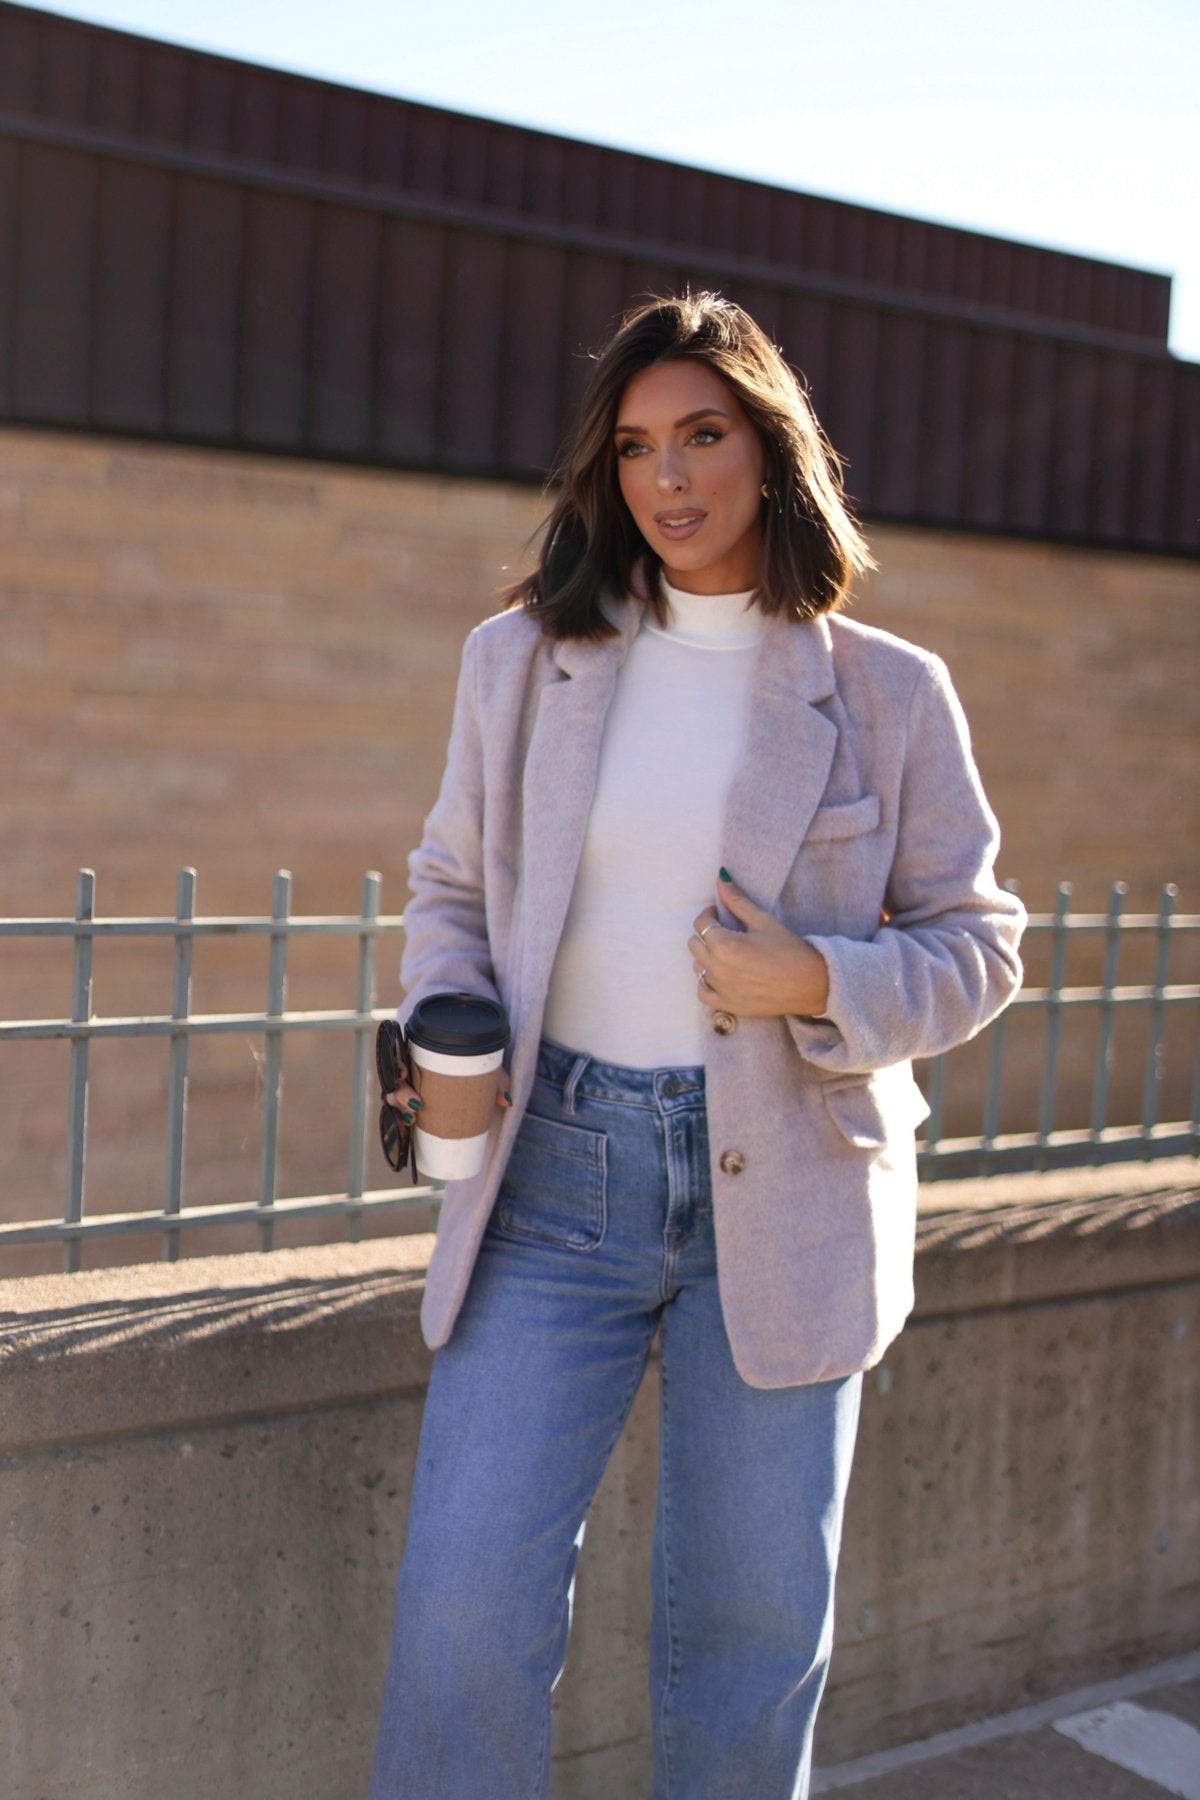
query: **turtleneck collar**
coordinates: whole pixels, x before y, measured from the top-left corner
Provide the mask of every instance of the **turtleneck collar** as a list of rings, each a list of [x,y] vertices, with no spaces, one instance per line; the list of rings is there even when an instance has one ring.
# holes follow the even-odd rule
[[[647,613],[644,629],[680,642],[704,648],[739,648],[757,643],[762,637],[766,623],[765,614],[752,604],[756,589],[734,594],[700,595],[679,590],[660,577],[660,590],[669,607],[668,622],[660,628]]]

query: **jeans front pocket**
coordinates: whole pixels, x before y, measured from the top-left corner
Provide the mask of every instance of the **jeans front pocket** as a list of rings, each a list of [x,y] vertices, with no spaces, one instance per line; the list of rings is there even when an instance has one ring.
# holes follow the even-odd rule
[[[595,1250],[603,1240],[606,1223],[606,1142],[604,1134],[526,1113],[514,1144],[490,1223],[491,1231],[512,1239],[542,1243],[581,1252]]]

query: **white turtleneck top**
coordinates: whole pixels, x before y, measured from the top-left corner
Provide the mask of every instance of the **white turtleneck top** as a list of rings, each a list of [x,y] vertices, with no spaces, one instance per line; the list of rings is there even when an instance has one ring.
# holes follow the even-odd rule
[[[705,597],[679,591],[662,582],[670,617],[664,629],[647,612],[618,676],[601,743],[596,787],[576,881],[550,983],[544,1026],[547,1037],[607,1061],[641,1069],[703,1063],[710,1014],[700,1001],[687,944],[695,916],[712,901],[721,860],[725,797],[742,748],[753,671],[765,621],[749,593]]]

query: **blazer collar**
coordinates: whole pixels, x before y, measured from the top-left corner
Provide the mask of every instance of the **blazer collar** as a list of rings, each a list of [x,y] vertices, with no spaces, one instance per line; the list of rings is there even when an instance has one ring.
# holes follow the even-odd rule
[[[521,941],[516,955],[521,1007],[542,1005],[573,889],[594,791],[604,724],[618,673],[641,622],[643,607],[631,600],[613,605],[609,612],[618,634],[602,640],[557,639],[551,647],[551,660],[561,675],[542,686],[523,775],[523,892],[518,910]]]
[[[756,692],[777,691],[791,700],[814,704],[831,697],[836,691],[831,629],[825,615],[802,621],[779,614],[768,617],[756,675]]]
[[[604,614],[616,627],[617,635],[600,640],[569,638],[554,640],[551,653],[553,661],[570,678],[592,678],[598,673],[598,666],[606,671],[611,668],[614,677],[641,625],[644,609],[640,602],[633,598],[613,599],[605,601]]]
[[[759,651],[742,755],[727,795],[722,838],[724,863],[738,885],[767,910],[775,905],[828,782],[838,737],[837,726],[821,707],[836,694],[831,632],[825,617],[800,622],[779,615],[769,617]]]

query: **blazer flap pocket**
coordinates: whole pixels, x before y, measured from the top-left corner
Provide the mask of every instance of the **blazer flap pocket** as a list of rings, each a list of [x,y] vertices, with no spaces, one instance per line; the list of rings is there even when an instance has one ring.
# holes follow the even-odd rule
[[[880,821],[880,802],[877,794],[869,794],[852,803],[821,806],[812,817],[805,841],[833,841],[859,836],[877,828]]]
[[[914,1132],[929,1114],[930,1109],[920,1089],[904,1065],[899,1065],[894,1079],[890,1069],[873,1078],[852,1077],[827,1083],[821,1091],[832,1120],[848,1143],[857,1148],[876,1149],[884,1147],[890,1135],[902,1132]]]

